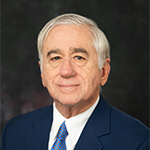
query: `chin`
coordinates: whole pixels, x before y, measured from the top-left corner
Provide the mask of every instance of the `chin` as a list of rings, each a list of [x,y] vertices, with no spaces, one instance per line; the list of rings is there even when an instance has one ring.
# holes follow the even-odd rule
[[[68,106],[75,106],[79,103],[79,99],[78,99],[64,98],[62,99],[57,99],[55,100],[56,104],[57,102],[62,105],[70,107]],[[73,96],[72,95],[72,97],[73,97]]]

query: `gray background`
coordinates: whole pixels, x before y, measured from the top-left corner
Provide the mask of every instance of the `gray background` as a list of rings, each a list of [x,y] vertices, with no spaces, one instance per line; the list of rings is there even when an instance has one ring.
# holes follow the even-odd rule
[[[42,87],[40,76],[40,71],[38,65],[38,60],[36,42],[38,33],[47,21],[60,14],[68,12],[72,12],[80,14],[90,18],[97,22],[99,26],[104,32],[110,41],[111,51],[111,71],[109,79],[102,92],[103,97],[112,105],[141,120],[144,124],[149,125],[149,43],[148,0],[81,0],[32,0],[2,0],[1,3],[1,76],[1,130],[8,120],[15,116],[44,106],[52,103],[51,97],[48,94],[47,90]]]

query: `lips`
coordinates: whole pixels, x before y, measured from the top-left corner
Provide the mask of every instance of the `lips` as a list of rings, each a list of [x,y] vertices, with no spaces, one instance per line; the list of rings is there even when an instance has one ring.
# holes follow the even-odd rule
[[[63,84],[61,85],[62,84],[58,85],[59,87],[66,88],[76,87],[80,85],[78,84]]]
[[[76,91],[78,88],[80,84],[60,84],[59,86],[58,84],[58,89],[62,92],[66,94],[71,94],[71,93]]]
[[[58,84],[58,88],[61,90],[66,92],[70,92],[75,90],[81,85],[79,84]]]

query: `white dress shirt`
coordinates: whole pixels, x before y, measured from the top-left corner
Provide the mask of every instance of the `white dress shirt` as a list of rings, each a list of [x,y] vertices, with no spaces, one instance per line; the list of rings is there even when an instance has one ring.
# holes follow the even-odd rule
[[[99,99],[99,97],[98,96],[97,100],[89,109],[82,113],[72,117],[68,119],[67,119],[61,115],[57,109],[56,110],[55,103],[53,103],[53,121],[52,126],[50,132],[50,137],[48,145],[48,150],[51,150],[51,148],[56,140],[58,131],[62,123],[65,121],[66,126],[67,128],[68,134],[66,138],[66,144],[67,150],[72,150],[74,149],[77,142],[87,121],[91,115],[98,103]]]

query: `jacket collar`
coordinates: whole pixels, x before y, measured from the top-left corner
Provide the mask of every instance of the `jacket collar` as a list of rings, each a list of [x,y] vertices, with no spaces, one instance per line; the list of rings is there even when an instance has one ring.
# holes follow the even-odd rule
[[[88,121],[78,141],[76,145],[75,150],[84,150],[82,149],[89,150],[99,150],[103,148],[103,146],[100,141],[100,137],[110,133],[110,107],[105,100],[101,97],[101,98],[96,108],[91,116]]]

